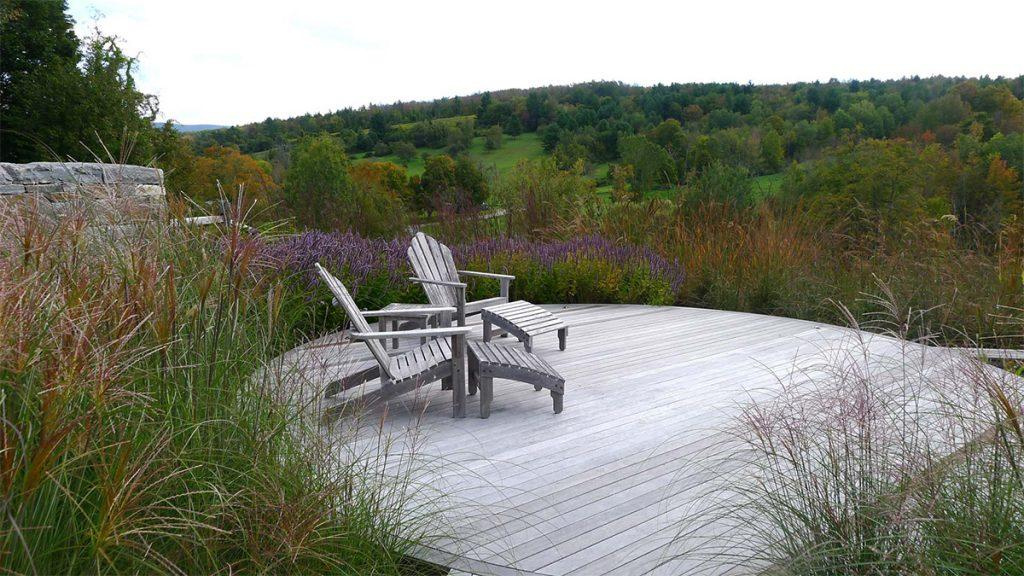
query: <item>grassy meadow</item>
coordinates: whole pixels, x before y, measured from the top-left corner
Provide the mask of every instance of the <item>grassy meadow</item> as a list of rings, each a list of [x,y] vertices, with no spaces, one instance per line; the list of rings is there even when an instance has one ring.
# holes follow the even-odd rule
[[[541,142],[536,133],[526,133],[516,136],[503,136],[501,148],[489,151],[485,145],[485,137],[479,136],[473,138],[467,154],[487,172],[496,174],[500,177],[508,173],[521,160],[537,159],[546,155]],[[354,162],[367,161],[383,161],[405,166],[409,176],[423,175],[424,167],[423,155],[437,155],[447,153],[445,148],[418,148],[416,157],[405,164],[394,154],[378,157],[366,155],[354,158]]]

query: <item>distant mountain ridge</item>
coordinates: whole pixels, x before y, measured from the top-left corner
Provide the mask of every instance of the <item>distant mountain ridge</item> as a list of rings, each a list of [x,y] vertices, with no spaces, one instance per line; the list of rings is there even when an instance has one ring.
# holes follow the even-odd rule
[[[226,128],[229,127],[225,125],[207,124],[181,124],[174,121],[173,126],[178,132],[185,133],[189,133]],[[163,125],[163,122],[154,122],[158,127]]]

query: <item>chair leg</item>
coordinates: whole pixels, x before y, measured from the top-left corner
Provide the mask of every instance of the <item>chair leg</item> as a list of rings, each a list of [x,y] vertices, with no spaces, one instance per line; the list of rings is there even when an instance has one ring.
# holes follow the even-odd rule
[[[393,331],[398,331],[399,327],[399,321],[400,320],[396,319],[392,321],[391,325]],[[394,348],[397,349],[399,348],[399,338],[393,338],[392,343]]]
[[[558,330],[559,348],[563,352],[566,348],[567,335],[568,327],[564,327]]]
[[[491,323],[487,320],[483,320],[483,342],[490,342],[492,335]]]
[[[490,413],[490,407],[493,396],[493,377],[479,377],[479,384],[481,393],[480,402],[480,417],[485,419],[489,417]]]
[[[453,417],[460,418],[465,418],[468,366],[468,352],[465,335],[457,334],[452,336],[452,371],[451,373],[453,390]]]
[[[420,321],[420,328],[425,329],[427,328],[427,319],[423,317]],[[420,344],[424,346],[427,342],[427,338],[425,337],[421,337],[420,340]]]
[[[471,366],[469,373],[468,382],[468,395],[472,396],[476,394],[479,384],[479,377],[475,370],[474,371]]]
[[[553,405],[554,413],[557,414],[561,413],[563,409],[563,393],[552,391],[551,396],[553,400]]]
[[[453,378],[450,376],[441,378],[442,386],[441,390],[453,390]]]
[[[527,337],[523,339],[524,344],[526,352],[531,353],[532,351],[533,344],[532,337],[527,336]]]

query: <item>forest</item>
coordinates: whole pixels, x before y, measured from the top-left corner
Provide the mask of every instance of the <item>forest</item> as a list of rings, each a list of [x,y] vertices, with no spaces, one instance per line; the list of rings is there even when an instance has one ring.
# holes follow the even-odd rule
[[[891,184],[902,198],[897,211],[922,211],[936,217],[947,214],[994,229],[1003,217],[1019,209],[1019,177],[1024,161],[1022,79],[934,77],[778,85],[698,84],[639,87],[610,82],[494,92],[422,102],[344,110],[197,133],[192,138],[192,151],[200,157],[224,154],[216,147],[228,147],[268,162],[262,167],[281,185],[294,149],[305,137],[330,136],[352,159],[389,162],[380,170],[422,172],[430,156],[466,157],[484,171],[491,189],[514,167],[514,161],[494,171],[494,159],[505,159],[501,148],[527,143],[515,152],[525,157],[550,156],[560,170],[577,170],[595,181],[598,191],[608,196],[638,199],[651,196],[692,201],[703,197],[747,205],[767,196],[813,199],[838,193],[840,166],[853,162],[882,170],[896,163],[902,179]],[[454,202],[429,191],[431,184],[410,177],[405,206],[415,213],[430,210],[432,204]],[[201,171],[191,179],[180,169],[180,187],[200,196],[210,179]],[[865,201],[868,210],[880,211],[882,199],[867,191],[849,189],[846,203]],[[468,196],[483,200],[488,196],[466,183]],[[849,208],[843,202],[824,211]]]

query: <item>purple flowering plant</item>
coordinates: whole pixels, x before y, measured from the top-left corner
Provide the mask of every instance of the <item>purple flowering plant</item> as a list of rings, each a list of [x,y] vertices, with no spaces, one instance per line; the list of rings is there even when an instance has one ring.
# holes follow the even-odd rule
[[[527,239],[503,237],[478,239],[452,246],[453,255],[459,268],[512,274],[517,277],[512,286],[512,297],[538,303],[600,303],[673,304],[678,300],[685,276],[680,262],[665,258],[650,248],[611,240],[598,235],[587,235],[565,240],[532,241]],[[408,238],[390,240],[365,238],[355,233],[307,231],[284,238],[265,241],[260,258],[266,271],[288,275],[301,286],[313,288],[316,300],[329,300],[319,290],[312,263],[318,262],[343,279],[361,307],[376,308],[392,302],[425,302],[425,295],[418,285],[408,280],[413,274],[406,256]],[[469,299],[497,295],[497,282],[485,279],[470,279]]]

